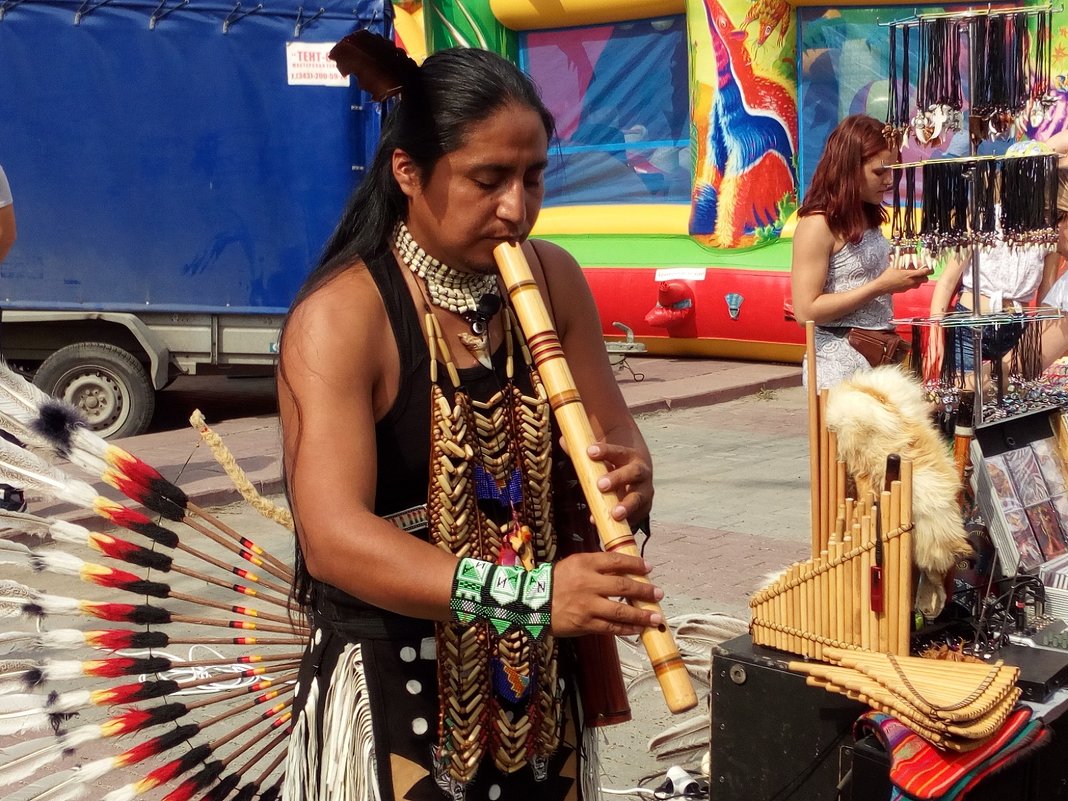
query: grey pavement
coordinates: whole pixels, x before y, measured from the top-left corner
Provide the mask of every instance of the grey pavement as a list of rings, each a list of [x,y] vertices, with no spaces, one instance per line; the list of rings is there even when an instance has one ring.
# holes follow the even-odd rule
[[[645,379],[638,382],[626,368],[618,371],[619,384],[653,452],[656,489],[652,537],[645,545],[645,556],[653,565],[653,579],[665,591],[664,610],[668,616],[717,614],[747,620],[747,598],[780,568],[803,557],[808,548],[808,470],[805,399],[798,367],[695,359],[631,358],[628,365]],[[194,431],[179,421],[197,405],[262,494],[280,499],[280,438],[268,381],[262,379],[240,384],[178,382],[163,402],[172,429],[127,439],[118,443],[179,484],[200,507],[216,507],[238,531],[286,558],[292,553],[292,536],[238,503],[239,495]],[[630,695],[635,718],[629,723],[604,729],[602,755],[603,787],[630,788],[647,776],[661,776],[671,762],[658,763],[646,748],[649,739],[678,721],[667,714],[655,685],[647,682]],[[32,507],[37,514],[60,514],[99,529],[99,519],[86,520],[66,507]],[[80,587],[66,592],[92,598],[107,597],[107,590]],[[708,717],[704,704],[691,715]],[[117,778],[107,780],[107,790],[117,786]],[[116,495],[102,486],[102,494]]]

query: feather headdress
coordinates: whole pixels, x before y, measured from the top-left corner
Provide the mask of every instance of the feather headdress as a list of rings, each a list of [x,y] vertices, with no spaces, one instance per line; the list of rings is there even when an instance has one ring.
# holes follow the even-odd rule
[[[33,778],[32,801],[74,801],[92,792],[109,801],[129,801],[156,788],[167,787],[166,800],[271,801],[280,795],[297,668],[309,632],[289,615],[290,566],[192,502],[182,490],[140,459],[94,435],[74,408],[46,396],[0,362],[0,427],[90,473],[96,484],[74,478],[36,454],[0,440],[0,480],[93,511],[105,526],[126,528],[132,538],[30,513],[0,512],[0,564],[6,575],[19,574],[48,583],[49,592],[12,580],[0,581],[0,615],[13,630],[0,634],[0,738],[0,788]],[[111,486],[147,508],[148,514],[101,495],[100,484]],[[122,744],[108,755],[107,744],[122,736]],[[75,580],[87,584],[85,595],[73,589]],[[67,628],[72,618],[94,624]],[[189,647],[188,659],[168,649]]]

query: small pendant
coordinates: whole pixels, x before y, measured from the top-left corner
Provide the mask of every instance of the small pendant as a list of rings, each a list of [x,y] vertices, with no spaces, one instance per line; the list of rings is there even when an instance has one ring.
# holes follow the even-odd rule
[[[480,364],[488,369],[492,369],[492,362],[490,358],[489,347],[489,338],[488,331],[478,334],[464,332],[458,333],[458,338],[463,345],[477,360]]]

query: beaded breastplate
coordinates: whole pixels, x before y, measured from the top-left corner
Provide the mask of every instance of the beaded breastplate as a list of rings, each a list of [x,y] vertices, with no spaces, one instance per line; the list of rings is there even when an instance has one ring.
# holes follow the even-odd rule
[[[428,510],[431,542],[455,555],[502,564],[522,564],[528,569],[555,559],[556,545],[552,515],[551,470],[552,433],[551,411],[547,396],[509,308],[504,309],[507,381],[487,401],[474,401],[462,386],[436,319],[429,311],[425,318],[431,358],[431,441]],[[502,772],[511,773],[529,763],[538,779],[545,776],[547,759],[559,746],[562,721],[556,643],[551,633],[536,641],[526,630],[515,630],[501,637],[493,620],[466,625],[455,623],[436,623],[440,702],[436,778],[443,789],[459,798],[484,757],[489,757]],[[530,374],[532,393],[526,396],[513,381],[513,350],[517,341]],[[438,383],[439,359],[444,363],[450,380]]]

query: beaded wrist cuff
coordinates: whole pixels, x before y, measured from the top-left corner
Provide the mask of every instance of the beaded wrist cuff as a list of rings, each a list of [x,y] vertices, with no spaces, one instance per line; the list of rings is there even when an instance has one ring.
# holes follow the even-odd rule
[[[520,566],[503,566],[471,558],[462,558],[458,564],[453,581],[450,608],[455,620],[463,624],[469,624],[477,620],[484,620],[492,625],[499,637],[519,628],[525,629],[535,640],[539,640],[549,631],[552,589],[552,564],[544,563],[529,571]]]

